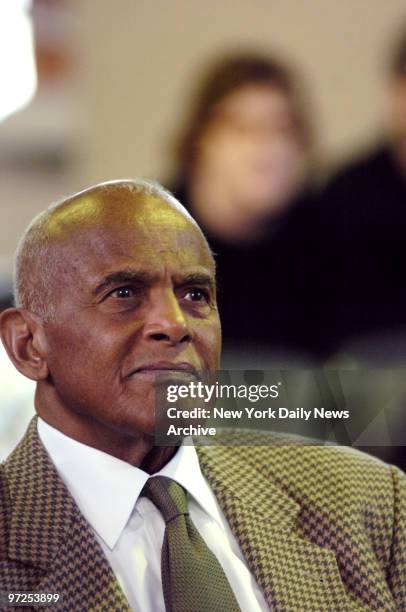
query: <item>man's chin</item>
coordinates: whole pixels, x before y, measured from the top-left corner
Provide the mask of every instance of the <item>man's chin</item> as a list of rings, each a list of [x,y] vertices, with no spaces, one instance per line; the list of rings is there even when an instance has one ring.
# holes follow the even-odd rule
[[[174,403],[168,403],[168,390],[171,386],[188,385],[193,382],[197,382],[201,379],[195,372],[175,370],[143,370],[135,373],[127,379],[128,386],[126,403],[128,407],[127,416],[127,431],[145,438],[156,439],[160,437],[167,420],[167,411],[169,407],[174,407]],[[189,410],[195,406],[196,399],[189,397],[177,399],[176,406],[180,409]]]

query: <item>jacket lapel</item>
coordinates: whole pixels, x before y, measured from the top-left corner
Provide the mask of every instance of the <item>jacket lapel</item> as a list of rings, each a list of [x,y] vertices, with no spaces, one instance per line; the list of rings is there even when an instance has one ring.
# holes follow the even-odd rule
[[[45,576],[35,590],[60,593],[62,598],[62,609],[84,609],[89,610],[102,609],[130,611],[128,603],[100,546],[65,485],[59,476],[40,440],[37,431],[37,417],[34,417],[24,437],[5,463],[5,469],[9,490],[11,507],[8,554],[10,559],[43,570]]]
[[[305,540],[298,534],[297,523],[300,506],[242,458],[241,448],[212,445],[197,448],[202,470],[210,484],[237,540],[248,564],[264,594],[266,600],[271,609],[284,612],[300,610],[314,611],[363,610],[347,593],[341,579],[334,552]]]

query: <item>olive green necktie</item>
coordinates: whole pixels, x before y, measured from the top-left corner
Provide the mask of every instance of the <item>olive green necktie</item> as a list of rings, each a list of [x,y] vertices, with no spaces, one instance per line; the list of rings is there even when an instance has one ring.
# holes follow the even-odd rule
[[[148,479],[141,494],[149,498],[161,513],[166,524],[162,549],[161,560],[162,581],[166,612],[214,612],[218,610],[225,612],[241,612],[237,602],[222,568],[214,554],[210,551],[188,515],[186,494],[183,488],[170,478],[159,476]]]

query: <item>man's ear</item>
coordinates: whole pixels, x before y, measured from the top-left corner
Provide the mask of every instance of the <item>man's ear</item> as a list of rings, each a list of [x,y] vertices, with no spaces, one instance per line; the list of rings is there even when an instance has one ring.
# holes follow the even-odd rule
[[[49,372],[46,357],[46,344],[43,326],[40,318],[24,309],[18,308],[10,308],[0,313],[0,335],[6,350],[10,358],[17,370],[25,376],[36,381],[47,379]]]

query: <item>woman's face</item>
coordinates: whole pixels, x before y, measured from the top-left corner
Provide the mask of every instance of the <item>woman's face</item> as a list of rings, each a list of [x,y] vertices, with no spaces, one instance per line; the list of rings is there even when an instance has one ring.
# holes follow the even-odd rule
[[[210,180],[220,181],[235,198],[235,207],[241,206],[240,213],[257,217],[267,217],[283,208],[300,187],[305,174],[306,156],[295,119],[290,99],[286,93],[276,86],[251,84],[243,86],[220,101],[214,109],[213,116],[203,134],[199,144],[199,163],[204,175]]]

